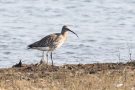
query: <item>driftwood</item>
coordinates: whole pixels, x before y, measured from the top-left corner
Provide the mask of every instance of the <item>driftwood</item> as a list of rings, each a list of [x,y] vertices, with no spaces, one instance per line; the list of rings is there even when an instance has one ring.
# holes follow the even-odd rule
[[[16,64],[11,67],[23,67],[22,61],[20,59],[19,63]]]

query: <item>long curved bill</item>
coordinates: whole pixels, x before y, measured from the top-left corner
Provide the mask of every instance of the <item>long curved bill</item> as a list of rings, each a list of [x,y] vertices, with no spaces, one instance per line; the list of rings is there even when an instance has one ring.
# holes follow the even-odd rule
[[[79,38],[77,34],[71,30],[69,28],[68,31],[72,32],[74,34]]]

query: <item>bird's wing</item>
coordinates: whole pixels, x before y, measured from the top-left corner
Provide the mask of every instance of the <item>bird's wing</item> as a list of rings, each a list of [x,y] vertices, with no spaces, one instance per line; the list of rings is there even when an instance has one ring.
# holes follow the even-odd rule
[[[32,48],[33,47],[50,47],[54,44],[55,40],[56,42],[58,38],[58,34],[53,34],[49,35],[34,43],[28,46]]]

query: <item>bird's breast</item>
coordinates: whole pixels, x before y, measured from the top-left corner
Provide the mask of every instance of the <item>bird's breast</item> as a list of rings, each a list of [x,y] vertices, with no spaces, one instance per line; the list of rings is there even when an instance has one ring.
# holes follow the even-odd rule
[[[52,50],[54,50],[61,47],[64,42],[65,42],[66,39],[67,38],[62,35],[60,35],[53,41],[52,48],[51,46]]]
[[[54,45],[55,49],[60,48],[64,42],[65,41],[61,41],[59,42],[55,42]]]

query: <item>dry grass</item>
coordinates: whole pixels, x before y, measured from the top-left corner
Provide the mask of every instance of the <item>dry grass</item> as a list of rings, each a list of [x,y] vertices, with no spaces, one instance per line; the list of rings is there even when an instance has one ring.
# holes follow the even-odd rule
[[[81,65],[83,64],[75,65],[69,65],[59,66],[55,66],[52,68],[51,66],[41,65],[38,66],[34,65],[27,65],[23,67],[17,68],[0,69],[0,90],[135,90],[135,66],[128,64],[111,64],[113,63],[107,64],[89,64]]]

